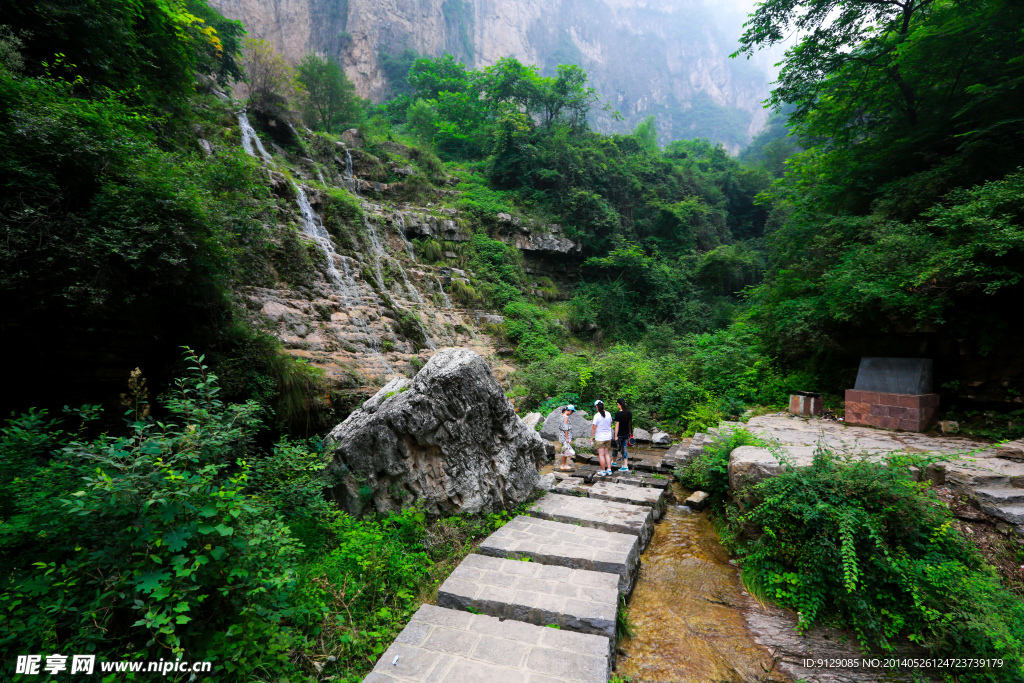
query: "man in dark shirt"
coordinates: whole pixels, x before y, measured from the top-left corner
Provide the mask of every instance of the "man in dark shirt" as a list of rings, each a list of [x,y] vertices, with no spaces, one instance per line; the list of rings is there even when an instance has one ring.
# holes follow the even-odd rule
[[[627,452],[628,441],[632,433],[632,415],[631,411],[627,410],[624,399],[618,399],[616,402],[618,410],[613,418],[616,424],[615,433],[615,437],[618,448],[622,456],[622,463],[619,472],[629,472],[628,463],[628,450]]]

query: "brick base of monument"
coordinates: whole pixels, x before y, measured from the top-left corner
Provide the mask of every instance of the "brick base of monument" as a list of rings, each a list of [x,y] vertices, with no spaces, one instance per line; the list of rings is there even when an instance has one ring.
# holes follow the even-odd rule
[[[925,431],[938,420],[939,394],[924,394],[916,395],[883,393],[853,390],[847,390],[845,395],[846,403],[845,422],[848,424],[873,426],[887,429],[920,432]]]

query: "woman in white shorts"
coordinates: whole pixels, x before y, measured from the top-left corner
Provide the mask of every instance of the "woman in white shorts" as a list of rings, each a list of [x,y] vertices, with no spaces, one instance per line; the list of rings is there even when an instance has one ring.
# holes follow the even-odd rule
[[[612,424],[613,417],[611,412],[605,410],[603,401],[598,400],[594,403],[596,411],[592,423],[592,432],[591,436],[598,454],[601,469],[597,474],[601,476],[611,476],[611,458],[610,453],[611,441],[613,437]]]

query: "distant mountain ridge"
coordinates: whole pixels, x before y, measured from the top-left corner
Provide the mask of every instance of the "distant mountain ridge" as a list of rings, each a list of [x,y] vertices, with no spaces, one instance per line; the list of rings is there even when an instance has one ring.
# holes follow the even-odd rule
[[[550,73],[558,63],[576,63],[587,69],[596,88],[626,119],[619,123],[603,112],[593,117],[595,127],[605,132],[629,130],[648,115],[655,114],[661,143],[680,138],[708,137],[735,152],[763,127],[769,113],[761,107],[768,94],[768,74],[763,65],[727,57],[734,47],[709,5],[695,0],[213,0],[213,4],[229,17],[242,20],[252,36],[269,40],[289,59],[297,60],[310,49],[337,58],[362,96],[378,101],[388,98],[391,88],[378,56],[398,53],[407,48],[431,57],[450,52],[475,69],[510,55]]]

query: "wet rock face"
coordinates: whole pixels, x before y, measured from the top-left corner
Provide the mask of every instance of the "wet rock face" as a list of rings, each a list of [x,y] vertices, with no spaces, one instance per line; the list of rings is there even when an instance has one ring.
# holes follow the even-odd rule
[[[388,513],[420,500],[429,514],[473,513],[512,508],[528,497],[538,480],[538,464],[547,459],[544,444],[536,432],[524,426],[482,357],[469,349],[453,348],[439,350],[412,380],[398,378],[388,384],[330,433],[327,441],[335,451],[328,471],[338,483],[329,491],[332,498],[346,511],[356,515],[369,509]]]

